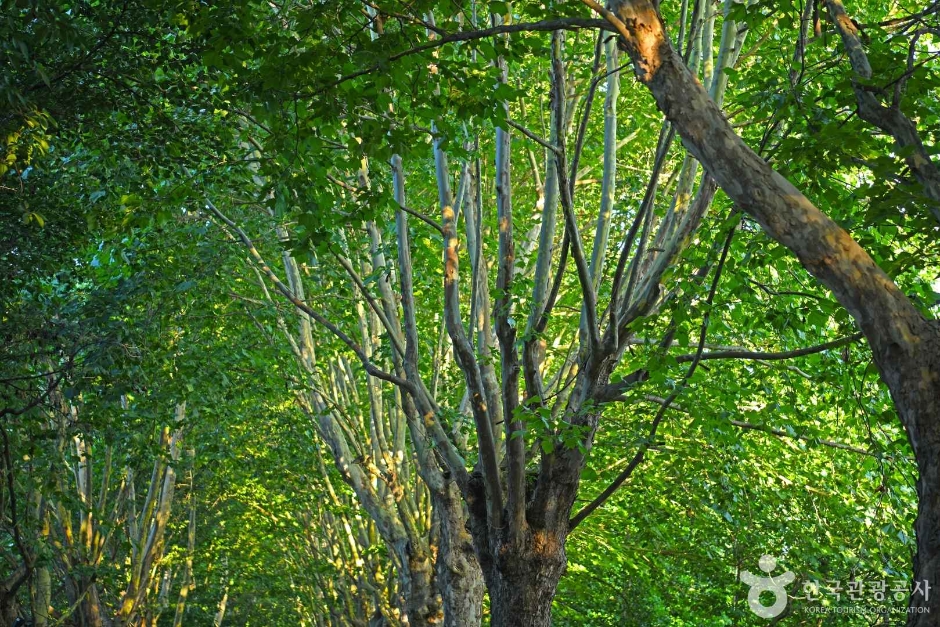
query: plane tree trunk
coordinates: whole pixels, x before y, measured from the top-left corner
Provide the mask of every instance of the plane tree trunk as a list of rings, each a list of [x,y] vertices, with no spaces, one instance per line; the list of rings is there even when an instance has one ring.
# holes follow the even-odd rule
[[[484,592],[484,580],[475,554],[464,511],[463,500],[455,484],[449,483],[444,490],[433,495],[433,512],[439,529],[440,537],[436,567],[436,582],[442,597],[445,627],[458,627],[479,625],[482,617],[482,603]]]

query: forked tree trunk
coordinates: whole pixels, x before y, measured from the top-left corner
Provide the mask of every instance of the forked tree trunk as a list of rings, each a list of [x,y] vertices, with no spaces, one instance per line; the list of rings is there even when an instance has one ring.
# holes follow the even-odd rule
[[[471,524],[477,552],[489,595],[492,627],[547,627],[551,625],[552,604],[559,583],[567,568],[566,544],[573,504],[577,495],[583,457],[578,449],[557,449],[554,454],[543,457],[537,488],[527,499],[526,524],[520,535],[507,528],[496,530],[487,525],[483,486],[477,474],[471,481]],[[573,393],[578,398],[569,405],[569,412],[578,413],[586,400],[608,383],[611,359],[603,359],[600,364],[592,362],[582,373]],[[601,414],[589,411],[584,416],[585,424],[595,428]],[[592,443],[590,437],[585,443],[589,449]]]

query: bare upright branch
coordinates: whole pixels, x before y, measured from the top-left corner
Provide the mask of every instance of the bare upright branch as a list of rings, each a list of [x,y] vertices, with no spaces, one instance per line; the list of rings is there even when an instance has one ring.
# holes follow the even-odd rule
[[[434,145],[435,163],[444,237],[444,315],[448,332],[451,338],[457,363],[464,375],[470,396],[471,406],[478,437],[480,456],[490,524],[494,528],[500,528],[502,524],[503,497],[500,483],[497,450],[480,370],[461,318],[459,299],[459,260],[454,208],[450,188],[446,156],[440,147],[440,140],[436,139]]]

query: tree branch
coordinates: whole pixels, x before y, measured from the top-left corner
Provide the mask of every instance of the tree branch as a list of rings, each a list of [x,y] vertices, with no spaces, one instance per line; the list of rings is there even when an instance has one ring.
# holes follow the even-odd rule
[[[559,148],[548,141],[540,137],[520,124],[508,118],[507,120],[508,125],[519,131],[528,138],[545,148],[557,154],[559,152]]]
[[[762,432],[782,438],[791,438],[816,443],[826,447],[849,451],[857,454],[872,457],[877,457],[875,453],[862,448],[831,440],[815,438],[800,434],[744,421],[734,420],[729,420],[729,424],[742,429]],[[662,405],[666,399],[652,395],[646,395],[645,400]],[[672,404],[671,409],[685,413],[690,413],[689,409],[680,405]]]
[[[696,369],[704,349],[706,335],[710,318],[711,308],[717,288],[732,240],[737,228],[737,222],[734,227],[728,233],[706,302],[706,308],[701,327],[697,353],[682,381],[671,394],[667,397],[652,421],[647,436],[642,442],[638,450],[629,464],[602,493],[575,515],[569,522],[569,531],[573,529],[589,515],[610,498],[613,494],[632,474],[635,469],[645,458],[645,454],[653,442],[659,426],[665,415],[666,411],[672,403],[685,389]]]
[[[556,129],[559,150],[556,156],[556,168],[558,176],[560,198],[570,244],[571,254],[575,262],[580,285],[584,299],[585,321],[583,325],[586,329],[590,348],[595,354],[599,354],[601,348],[597,323],[596,296],[574,212],[571,188],[568,183],[564,133],[565,116],[560,113],[553,118]],[[565,102],[565,74],[560,45],[552,45],[552,100],[555,105]]]
[[[940,171],[923,144],[915,123],[902,112],[898,103],[890,107],[883,105],[865,83],[872,78],[872,69],[855,25],[846,13],[841,0],[825,0],[832,23],[840,35],[855,76],[853,86],[857,101],[859,117],[892,136],[906,163],[930,200],[928,207],[936,220],[940,222]],[[895,99],[900,101],[901,76]]]
[[[459,263],[454,207],[448,180],[446,157],[440,146],[440,139],[435,139],[434,144],[435,165],[444,234],[444,317],[454,350],[455,359],[464,375],[470,397],[477,434],[490,523],[493,528],[501,528],[503,503],[494,435],[479,367],[474,357],[473,349],[467,337],[460,314],[458,273]]]
[[[519,397],[519,356],[516,347],[517,328],[510,321],[513,298],[512,292],[515,269],[515,244],[513,230],[512,204],[510,171],[511,139],[510,133],[506,129],[496,128],[496,178],[498,237],[498,268],[496,286],[498,295],[495,305],[495,321],[500,350],[501,372],[501,394],[506,445],[507,483],[507,511],[510,542],[519,541],[526,526],[525,513],[525,441],[517,431],[522,431],[523,424],[518,415]],[[506,83],[508,72],[506,62],[501,58],[498,62],[501,72],[501,82]],[[508,119],[509,110],[508,103],[502,103]]]
[[[379,64],[375,64],[363,69],[341,76],[333,82],[318,86],[318,90],[324,90],[331,89],[347,81],[366,75],[402,58],[451,43],[477,40],[505,34],[521,32],[540,32],[562,30],[572,30],[584,28],[593,28],[605,30],[611,30],[609,24],[603,20],[572,17],[540,21],[498,25],[490,28],[473,31],[460,32],[442,36],[404,51],[390,55]]]
[[[369,374],[392,383],[412,393],[414,387],[410,382],[382,370],[369,360],[362,348],[351,338],[321,314],[299,299],[292,292],[277,276],[271,269],[257,250],[253,242],[241,228],[218,210],[212,202],[206,199],[206,205],[216,216],[220,220],[230,228],[234,230],[254,260],[260,267],[262,271],[275,286],[280,293],[299,309],[305,313],[343,342],[356,354],[363,366]]]
[[[743,350],[733,350],[715,351],[703,354],[698,357],[700,361],[719,359],[736,359],[770,361],[783,360],[806,356],[839,347],[855,342],[864,337],[864,333],[858,332],[852,335],[818,345],[789,351],[771,352],[766,352]],[[695,359],[696,355],[680,355],[675,358],[678,363],[685,363]]]
[[[356,286],[380,321],[385,329],[392,343],[394,349],[399,355],[404,356],[404,348],[401,344],[400,339],[389,318],[370,293],[359,275],[353,267],[349,259],[335,251],[331,251],[333,255],[351,278]]]

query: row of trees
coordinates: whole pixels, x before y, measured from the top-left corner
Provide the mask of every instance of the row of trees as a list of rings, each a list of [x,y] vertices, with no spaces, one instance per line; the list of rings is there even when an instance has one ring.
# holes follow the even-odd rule
[[[546,625],[566,621],[745,624],[754,620],[738,577],[765,553],[777,554],[804,583],[907,577],[888,602],[906,600],[909,625],[927,625],[940,606],[912,582],[938,582],[940,331],[934,319],[939,178],[933,160],[933,7],[858,6],[854,22],[840,2],[789,4],[624,1],[604,6],[586,1],[559,5],[364,3],[350,8],[296,3],[207,7],[158,2],[60,12],[56,2],[17,9],[27,28],[10,32],[4,176],[4,335],[9,365],[3,374],[6,576],[0,601],[7,622],[99,624],[443,624]]]

